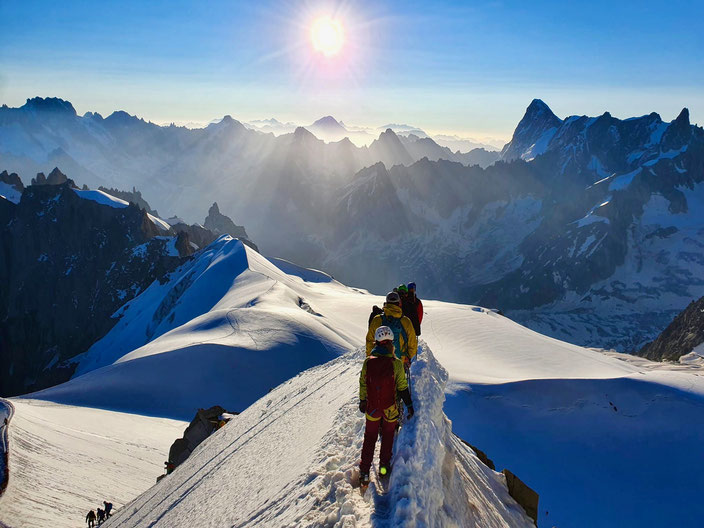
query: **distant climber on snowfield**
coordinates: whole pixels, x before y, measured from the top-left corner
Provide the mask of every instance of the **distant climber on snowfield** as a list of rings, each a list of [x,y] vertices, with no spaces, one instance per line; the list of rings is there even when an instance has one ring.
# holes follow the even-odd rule
[[[105,519],[105,512],[103,509],[99,508],[97,510],[97,520],[99,525],[106,520]]]
[[[377,329],[382,326],[386,326],[390,327],[394,335],[394,347],[396,357],[403,360],[407,366],[417,353],[417,339],[415,331],[411,322],[408,318],[404,316],[400,305],[401,301],[398,292],[389,292],[386,297],[382,314],[375,316],[371,321],[366,338],[366,355],[370,355],[375,345],[375,340],[374,336]]]
[[[105,501],[103,501],[103,503],[105,507],[105,512],[106,518],[109,518],[111,516],[111,512],[113,507],[113,504],[109,502]]]
[[[397,392],[405,404],[409,420],[414,414],[413,405],[402,362],[394,356],[394,332],[387,326],[380,326],[374,333],[375,344],[370,356],[365,359],[360,375],[359,408],[366,416],[366,421],[360,468],[360,483],[362,487],[369,484],[369,475],[377,439],[381,431],[381,442],[379,476],[384,477],[391,472],[391,459],[395,430],[400,411],[397,401]]]
[[[96,513],[92,510],[90,510],[87,515],[86,517],[86,521],[88,524],[88,528],[93,528],[95,525]]]
[[[402,301],[402,308],[404,315],[408,317],[413,325],[417,337],[421,335],[421,325],[423,317],[423,304],[417,296],[416,293],[416,284],[412,282],[407,284],[407,292],[405,295],[401,295]]]

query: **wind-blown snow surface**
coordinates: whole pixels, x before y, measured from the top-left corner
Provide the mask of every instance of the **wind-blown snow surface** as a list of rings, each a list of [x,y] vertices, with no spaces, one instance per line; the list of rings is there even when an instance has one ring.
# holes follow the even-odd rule
[[[169,448],[174,439],[180,436],[187,424],[179,421],[63,405],[38,400],[12,399],[15,413],[10,426],[10,476],[8,488],[0,501],[0,523],[15,528],[51,527],[68,528],[83,524],[87,511],[102,506],[103,499],[112,502],[118,510],[128,501],[154,483],[156,475],[162,472]]]
[[[85,354],[77,371],[81,376],[59,386],[39,392],[34,396],[75,405],[86,405],[190,420],[197,408],[220,404],[232,411],[241,411],[276,386],[307,368],[324,363],[360,344],[364,336],[365,318],[349,322],[347,313],[334,305],[341,299],[356,297],[365,311],[368,298],[335,282],[328,283],[330,297],[323,294],[319,299],[322,306],[328,307],[326,318],[316,313],[318,302],[310,304],[305,300],[315,292],[315,284],[285,273],[239,241],[226,235],[221,237],[192,260],[175,271],[165,284],[155,283],[117,313],[121,318],[117,325]]]
[[[671,367],[637,358],[633,361],[618,360],[629,356],[605,354],[555,340],[531,331],[492,312],[443,303],[426,302],[427,315],[422,334],[451,375],[445,411],[458,435],[487,451],[499,467],[508,467],[540,493],[540,526],[699,526],[704,508],[696,496],[704,486],[704,459],[691,451],[704,437],[704,369]]]
[[[364,417],[356,408],[360,364],[364,355],[361,349],[319,367],[307,371],[282,385],[252,406],[205,442],[176,471],[119,512],[105,527],[280,526],[446,526],[458,522],[465,526],[488,527],[516,527],[533,525],[522,509],[510,499],[501,475],[485,468],[470,449],[454,439],[449,423],[442,413],[443,388],[447,375],[426,348],[412,368],[412,376],[419,380],[415,395],[416,416],[400,433],[395,445],[395,464],[388,495],[381,496],[372,485],[365,500],[353,486],[356,465],[361,449]]]
[[[365,511],[354,493],[339,511],[336,499],[349,496],[348,470],[360,460],[362,416],[355,410],[356,381],[362,360],[351,351],[363,344],[370,307],[383,299],[345,286],[320,273],[281,263],[288,273],[240,243],[224,236],[170,276],[166,283],[152,285],[120,311],[122,318],[108,335],[82,358],[87,371],[67,383],[31,396],[60,403],[190,419],[196,408],[218,403],[231,410],[247,410],[196,451],[188,463],[139,499],[145,508],[124,510],[122,523],[171,519],[167,502],[183,514],[198,496],[199,512],[208,518],[207,504],[220,505],[220,495],[205,495],[219,486],[234,508],[223,515],[236,516],[235,505],[243,504],[254,520],[279,526],[297,522],[324,525],[323,512],[331,513],[330,525],[346,512],[355,515]],[[540,494],[540,526],[697,526],[704,513],[699,494],[704,487],[704,461],[696,452],[704,434],[704,381],[702,368],[651,368],[652,362],[636,363],[545,337],[483,308],[426,300],[422,339],[428,343],[413,371],[413,392],[425,410],[400,435],[392,485],[398,492],[424,461],[435,469],[445,449],[472,478],[459,480],[478,516],[491,509],[492,472],[482,477],[469,454],[452,449],[446,426],[428,400],[444,379],[429,358],[430,348],[449,375],[444,413],[453,421],[453,431],[488,453],[500,468],[506,466]],[[64,497],[54,492],[62,473],[36,480],[26,494],[25,510],[55,508]],[[406,514],[375,498],[368,506],[390,518],[416,517],[417,496],[412,496]],[[438,483],[449,476],[426,471],[428,501],[421,509],[437,504]],[[14,444],[18,450],[31,450],[44,439],[38,427],[31,443]],[[444,495],[453,512],[461,512],[457,495]],[[323,364],[290,381],[285,380],[310,366]],[[407,447],[425,458],[411,460]],[[172,485],[183,485],[178,491],[162,491]],[[250,495],[238,496],[246,484]],[[422,372],[432,372],[426,385]],[[206,468],[196,476],[197,463]]]

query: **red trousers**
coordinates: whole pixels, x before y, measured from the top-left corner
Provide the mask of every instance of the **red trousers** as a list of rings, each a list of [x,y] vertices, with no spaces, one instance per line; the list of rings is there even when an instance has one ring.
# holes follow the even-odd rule
[[[374,421],[367,419],[366,423],[360,468],[361,473],[369,473],[379,432],[381,432],[381,440],[380,465],[390,467],[395,432],[397,421],[390,422],[382,418],[380,420]]]

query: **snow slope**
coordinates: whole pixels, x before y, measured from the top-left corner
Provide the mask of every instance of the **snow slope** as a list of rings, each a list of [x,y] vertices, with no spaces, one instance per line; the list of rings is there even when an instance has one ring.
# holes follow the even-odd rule
[[[8,488],[0,501],[0,522],[13,528],[74,527],[82,524],[88,511],[102,505],[103,500],[111,501],[118,510],[128,501],[154,483],[157,475],[163,472],[163,464],[172,441],[181,435],[187,424],[179,421],[56,404],[40,400],[12,399],[15,411],[10,428],[10,476]]]
[[[4,182],[0,181],[0,196],[4,197],[8,200],[16,204],[19,203],[20,198],[22,193],[12,186]]]
[[[422,340],[428,343],[414,369],[414,394],[428,411],[402,433],[394,478],[411,478],[422,464],[436,469],[455,456],[457,472],[472,475],[457,481],[446,473],[426,473],[428,502],[421,507],[419,497],[386,497],[394,506],[374,498],[366,509],[349,490],[349,469],[358,461],[361,438],[361,416],[355,412],[356,380],[361,359],[353,353],[363,343],[370,307],[383,299],[342,285],[323,274],[280,262],[281,268],[230,237],[222,237],[172,275],[164,285],[154,284],[127,305],[114,329],[84,356],[85,373],[67,383],[31,396],[60,403],[190,419],[196,407],[217,403],[231,410],[247,410],[200,448],[188,463],[142,497],[119,521],[134,526],[139,518],[166,523],[176,511],[192,520],[203,514],[201,525],[209,525],[209,503],[217,509],[225,495],[234,506],[223,514],[234,524],[239,518],[235,506],[250,514],[239,523],[283,525],[300,522],[336,524],[347,513],[367,523],[373,510],[380,512],[373,522],[383,526],[400,519],[417,518],[441,501],[453,512],[461,511],[458,495],[437,496],[440,489],[464,490],[476,516],[492,509],[493,474],[483,476],[447,430],[430,395],[445,382],[430,358],[430,348],[448,373],[444,411],[457,434],[487,452],[500,468],[506,466],[540,494],[540,526],[696,526],[704,511],[698,492],[703,489],[704,461],[695,452],[704,435],[704,378],[700,367],[660,367],[568,344],[534,332],[483,308],[426,300]],[[27,495],[26,508],[34,507],[58,485],[47,475]],[[412,446],[426,458],[410,460],[404,446]],[[425,385],[415,369],[432,373]],[[313,369],[292,380],[285,380],[313,365]],[[407,503],[405,514],[396,507]]]
[[[445,410],[458,434],[489,453],[498,467],[508,467],[541,494],[540,523],[545,526],[697,526],[704,510],[694,491],[704,489],[704,460],[691,450],[704,436],[704,369],[671,367],[619,354],[606,354],[572,345],[535,333],[490,311],[443,303],[428,302],[422,335],[451,376]]]
[[[351,323],[346,321],[348,314],[331,307],[344,298],[355,297],[363,310],[367,311],[368,297],[332,281],[326,285],[334,297],[310,304],[305,300],[315,291],[314,284],[285,274],[263,257],[225,234],[192,260],[174,272],[165,284],[154,283],[144,292],[120,310],[118,324],[85,354],[77,371],[80,376],[64,384],[36,393],[34,397],[75,405],[85,405],[190,420],[197,408],[220,404],[232,411],[241,411],[279,384],[309,367],[326,362],[362,343],[366,317]],[[330,306],[324,317],[316,312],[320,306]]]
[[[396,459],[388,495],[380,496],[373,483],[365,499],[353,487],[357,460],[361,451],[364,417],[357,409],[357,393],[360,365],[363,354],[362,349],[305,372],[282,385],[260,400],[202,444],[181,467],[126,507],[107,523],[105,527],[278,526],[446,526],[461,519],[463,526],[490,527],[527,527],[533,524],[507,494],[502,475],[483,467],[472,451],[453,438],[449,423],[442,413],[443,388],[447,375],[426,348],[412,368],[412,375],[419,380],[415,397],[416,417],[400,433],[395,445]]]
[[[86,190],[74,189],[74,191],[80,198],[92,201],[104,205],[115,208],[125,208],[129,206],[129,202],[113,196],[100,190]],[[155,216],[148,213],[146,214],[150,220],[156,227],[162,231],[168,231],[170,228],[170,224]]]

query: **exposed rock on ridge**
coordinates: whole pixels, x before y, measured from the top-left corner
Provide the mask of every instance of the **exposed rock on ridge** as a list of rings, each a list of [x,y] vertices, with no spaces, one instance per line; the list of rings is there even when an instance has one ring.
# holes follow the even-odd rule
[[[84,351],[97,339],[103,336],[117,321],[110,317],[117,309],[143,290],[153,281],[162,278],[193,252],[185,234],[175,237],[163,236],[144,211],[134,204],[123,208],[112,207],[79,197],[70,179],[58,184],[48,184],[66,177],[57,171],[46,179],[46,184],[32,185],[25,189],[19,204],[0,208],[0,282],[3,286],[0,290],[0,382],[3,396],[19,394],[67,380],[74,370],[70,358]]]
[[[661,361],[676,361],[682,356],[690,353],[696,347],[704,343],[704,296],[698,300],[693,302],[673,320],[671,324],[653,341],[643,347],[637,354],[652,360]]]

